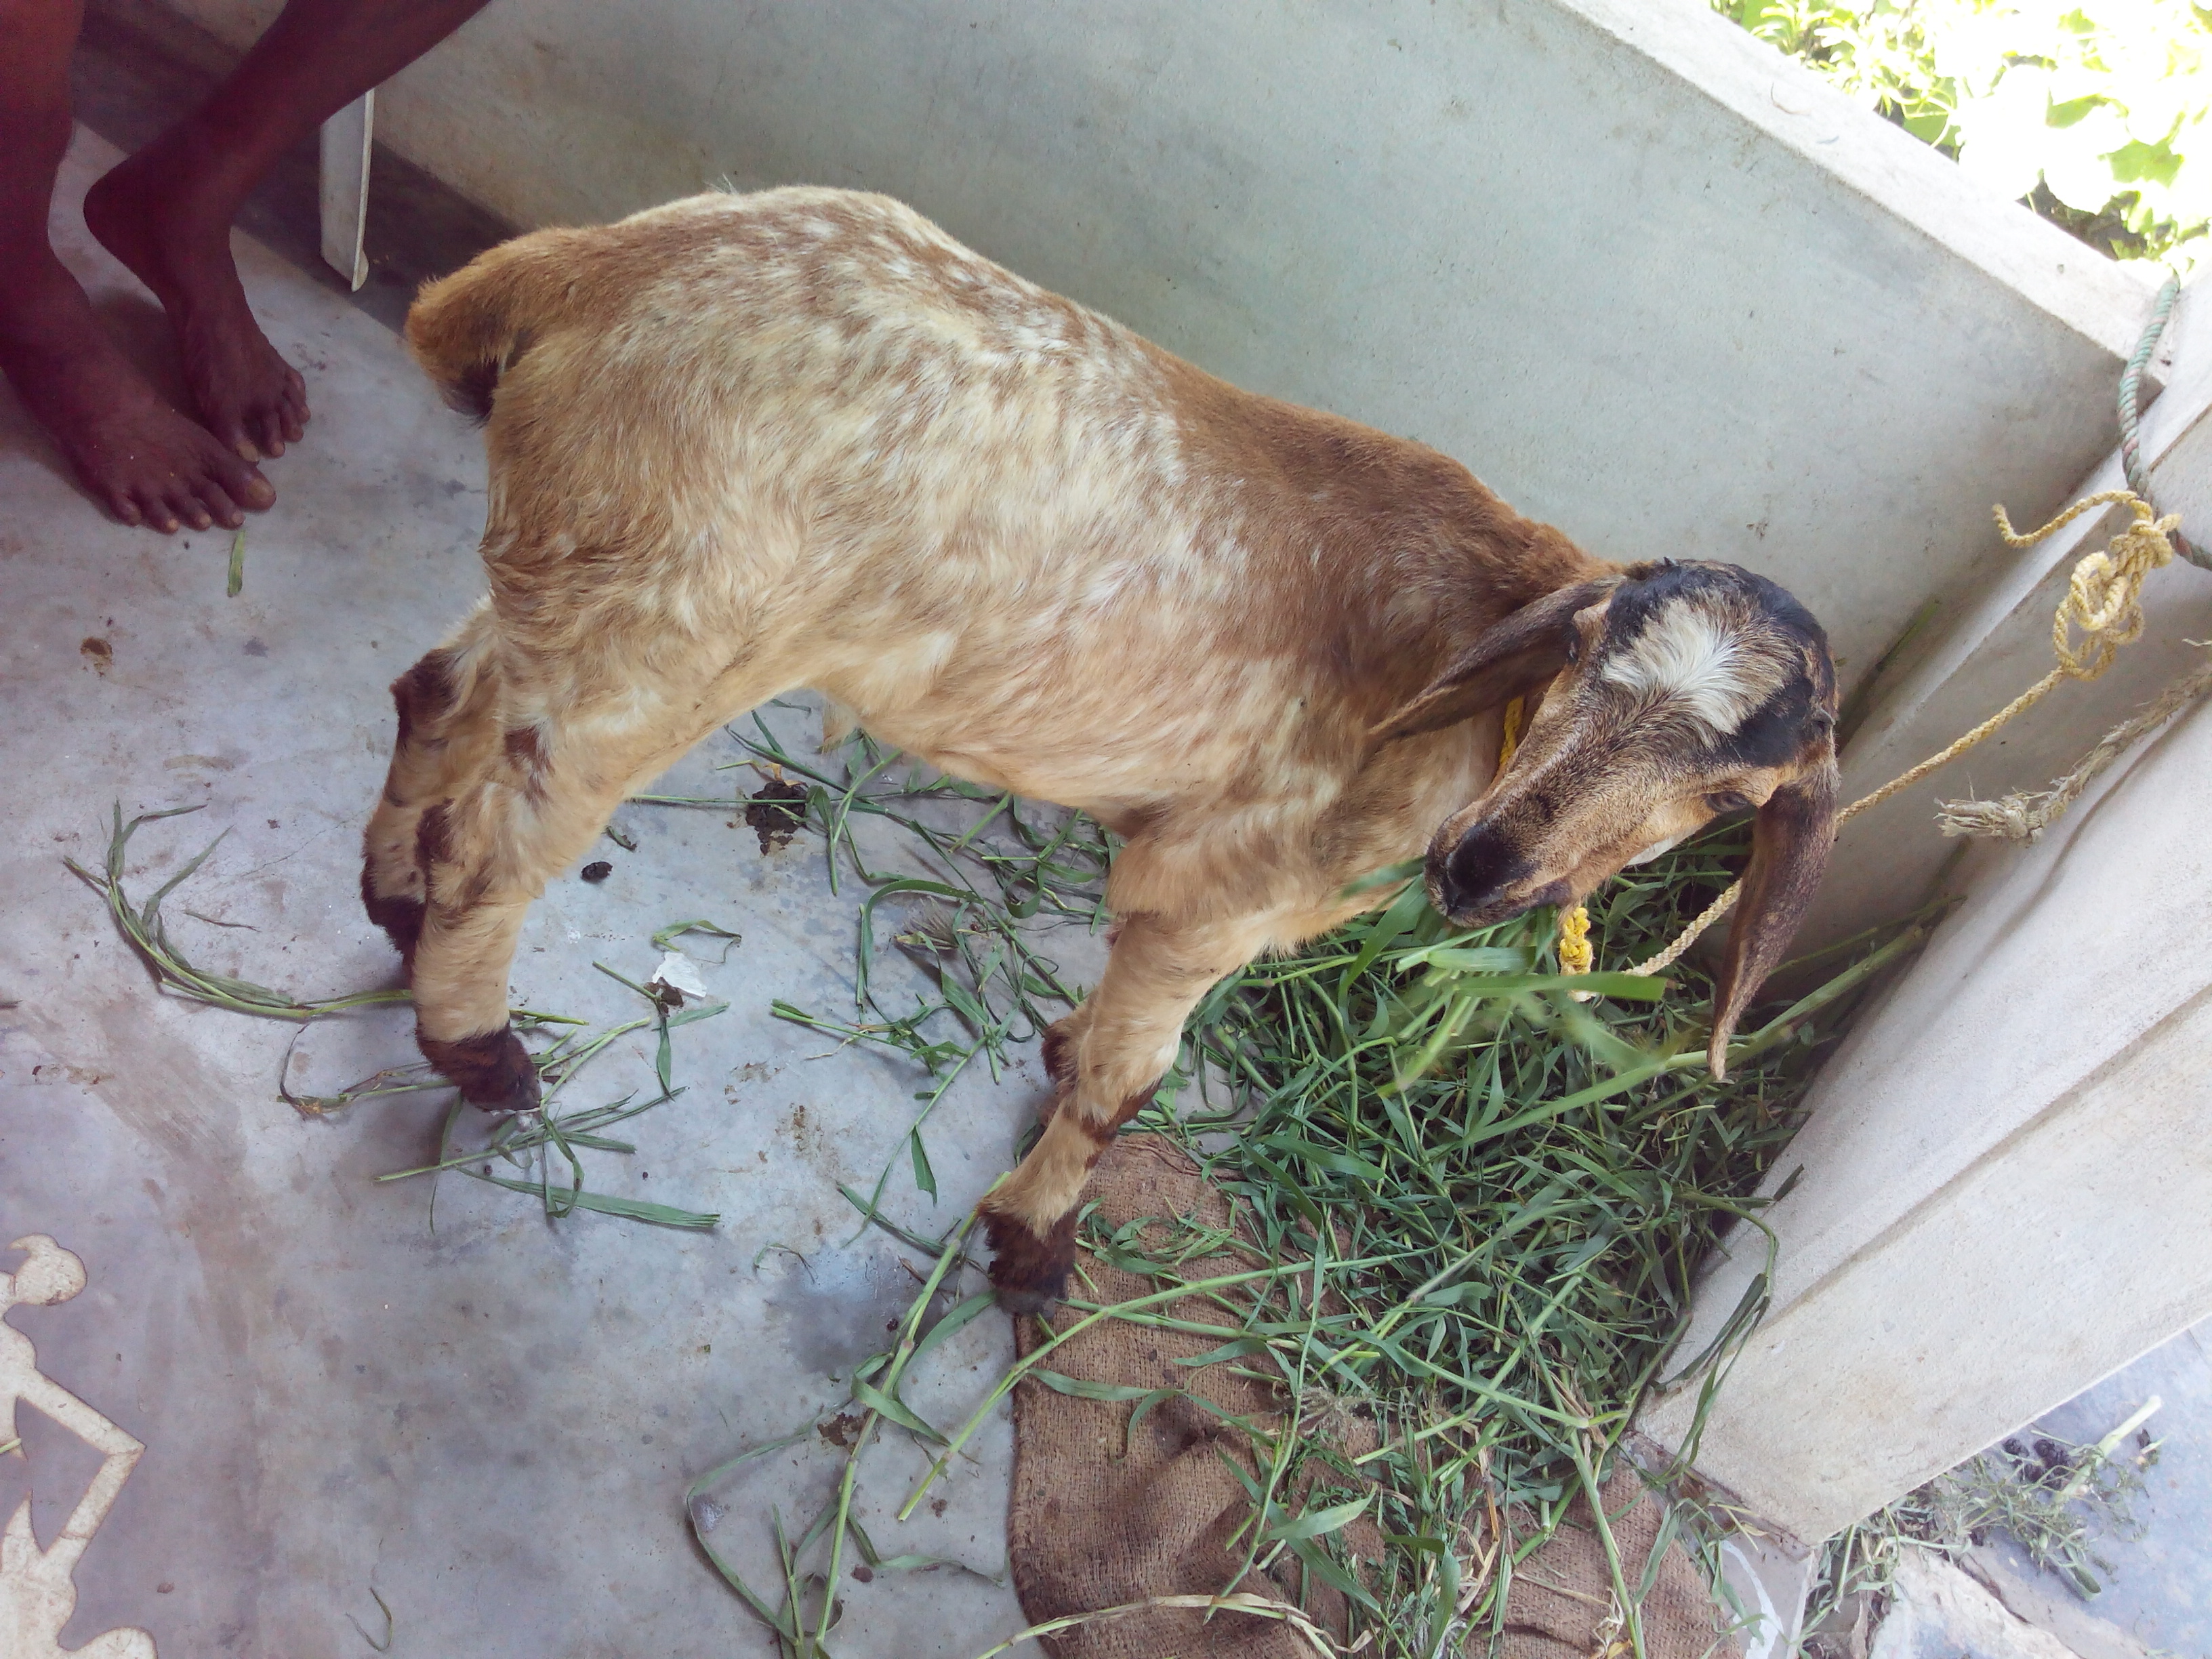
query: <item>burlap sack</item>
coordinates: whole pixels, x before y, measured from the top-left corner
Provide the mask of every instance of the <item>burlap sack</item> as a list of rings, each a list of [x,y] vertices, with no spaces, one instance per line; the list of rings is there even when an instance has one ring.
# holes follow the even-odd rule
[[[1612,1576],[1586,1502],[1577,1499],[1554,1534],[1516,1571],[1508,1592],[1505,1623],[1493,1659],[1622,1659],[1633,1651],[1627,1632],[1615,1622]],[[1729,1621],[1680,1541],[1670,1541],[1640,1610],[1645,1653],[1655,1659],[1737,1659],[1741,1645],[1723,1633]],[[1642,1581],[1662,1518],[1662,1509],[1633,1470],[1622,1466],[1601,1490],[1626,1581],[1632,1595]],[[1479,1637],[1468,1645],[1471,1656],[1485,1651]]]
[[[1250,1512],[1250,1500],[1222,1455],[1255,1471],[1249,1440],[1187,1401],[1158,1405],[1129,1433],[1134,1403],[1085,1401],[1025,1379],[1014,1391],[1015,1459],[1008,1527],[1012,1578],[1032,1623],[1175,1594],[1210,1595],[1223,1589],[1243,1558],[1227,1540]],[[1620,1659],[1630,1650],[1599,1641],[1612,1604],[1610,1574],[1586,1509],[1577,1504],[1554,1538],[1515,1572],[1498,1653],[1502,1659]],[[1211,1351],[1221,1339],[1106,1321],[1054,1351],[1048,1366],[1064,1376],[1126,1386],[1184,1388],[1233,1414],[1279,1421],[1280,1391],[1246,1376],[1262,1361],[1192,1367],[1173,1363]],[[1053,1659],[1312,1659],[1311,1645],[1278,1622],[1230,1613],[1149,1608],[1042,1639]],[[1119,1139],[1101,1161],[1085,1193],[1115,1229],[1140,1217],[1187,1216],[1212,1227],[1227,1224],[1231,1206],[1180,1149],[1160,1137]],[[1723,1622],[1698,1571],[1678,1544],[1670,1547],[1641,1612],[1650,1659],[1733,1659],[1737,1650],[1718,1636]],[[1632,1589],[1640,1582],[1662,1516],[1632,1471],[1622,1469],[1606,1489],[1608,1515],[1637,1500],[1612,1526]],[[1130,1299],[1154,1287],[1083,1252],[1079,1260],[1104,1303]],[[1342,1638],[1349,1614],[1342,1596],[1323,1585],[1308,1586],[1304,1603],[1318,1625]],[[1300,1600],[1295,1563],[1235,1587],[1295,1606]],[[1382,1549],[1378,1529],[1364,1516],[1344,1534],[1356,1559],[1374,1559]],[[1223,1312],[1193,1297],[1160,1310],[1171,1317],[1219,1325]],[[1356,1454],[1375,1444],[1373,1426],[1355,1417],[1335,1426],[1345,1449]],[[1193,1279],[1251,1267],[1249,1258],[1225,1255],[1188,1264]],[[1041,1340],[1033,1320],[1018,1322],[1018,1349],[1026,1356]],[[1081,1316],[1062,1306],[1051,1316],[1062,1331]],[[1486,1632],[1468,1644],[1471,1656],[1489,1651]]]
[[[1245,1540],[1228,1540],[1250,1512],[1250,1499],[1221,1455],[1255,1472],[1250,1440],[1186,1400],[1156,1406],[1130,1435],[1134,1404],[1073,1398],[1025,1379],[1014,1392],[1015,1463],[1009,1517],[1009,1553],[1014,1586],[1032,1623],[1174,1594],[1210,1595],[1223,1589],[1243,1562]],[[1182,1388],[1235,1414],[1274,1422],[1285,1402],[1277,1390],[1236,1373],[1256,1368],[1250,1359],[1193,1369],[1173,1362],[1212,1351],[1222,1339],[1106,1321],[1053,1352],[1048,1366],[1064,1376],[1120,1385]],[[1246,1614],[1152,1609],[1083,1626],[1044,1642],[1056,1659],[1312,1659],[1312,1646],[1277,1622]],[[1085,1192],[1113,1228],[1138,1218],[1186,1216],[1215,1227],[1227,1224],[1231,1206],[1178,1147],[1158,1136],[1121,1138],[1100,1162]],[[1103,1303],[1127,1300],[1156,1288],[1148,1281],[1110,1267],[1085,1252],[1079,1259]],[[1295,1605],[1300,1601],[1296,1559],[1273,1576],[1255,1573],[1234,1588]],[[1344,1632],[1348,1611],[1337,1591],[1316,1585],[1304,1596],[1306,1609],[1323,1629]],[[1170,1317],[1219,1325],[1223,1311],[1194,1297],[1161,1308]],[[1189,1263],[1185,1273],[1198,1279],[1250,1268],[1250,1258],[1224,1255]],[[1379,1554],[1380,1534],[1364,1517],[1345,1530],[1355,1555]],[[1374,1443],[1372,1428],[1356,1419],[1340,1426],[1342,1445],[1355,1451]],[[1034,1320],[1019,1323],[1017,1346],[1026,1355],[1041,1340]],[[1062,1306],[1051,1317],[1062,1331],[1082,1316]]]

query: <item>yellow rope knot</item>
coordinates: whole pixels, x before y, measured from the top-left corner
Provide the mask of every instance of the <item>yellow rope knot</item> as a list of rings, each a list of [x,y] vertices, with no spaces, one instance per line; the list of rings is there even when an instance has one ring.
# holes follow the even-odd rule
[[[1510,763],[1517,749],[1520,727],[1523,714],[1523,699],[1516,696],[1507,704],[1504,712],[1499,751],[1495,771],[1501,775]]]
[[[2172,562],[2177,554],[2170,537],[2180,524],[2178,514],[2158,520],[2149,504],[2128,489],[2112,489],[2083,498],[2037,531],[2024,536],[2015,532],[2001,505],[1993,509],[1999,532],[2008,544],[2018,550],[2034,545],[2094,507],[2123,503],[2130,508],[2132,522],[2112,538],[2106,550],[2093,551],[2076,562],[2067,594],[2054,619],[2052,640],[2060,671],[2069,678],[2094,681],[2112,665],[2120,647],[2139,640],[2144,626],[2140,595],[2148,574]],[[2077,647],[2072,636],[2077,629],[2082,637]]]

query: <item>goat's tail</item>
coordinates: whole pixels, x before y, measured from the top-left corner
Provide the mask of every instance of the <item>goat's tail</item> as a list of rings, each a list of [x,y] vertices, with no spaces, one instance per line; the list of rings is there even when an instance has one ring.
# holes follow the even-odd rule
[[[553,230],[524,236],[487,251],[458,272],[423,285],[409,312],[404,333],[413,355],[450,405],[481,422],[489,419],[498,381],[532,341],[560,317],[571,291],[573,265],[562,245],[573,233]]]

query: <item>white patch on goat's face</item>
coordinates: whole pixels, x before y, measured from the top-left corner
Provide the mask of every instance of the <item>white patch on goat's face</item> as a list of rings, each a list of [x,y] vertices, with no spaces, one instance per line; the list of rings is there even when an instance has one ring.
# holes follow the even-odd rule
[[[1771,691],[1754,655],[1743,649],[1723,620],[1698,604],[1677,601],[1649,617],[1638,636],[1606,659],[1600,678],[1632,692],[1648,704],[1674,703],[1717,736],[1732,732]]]

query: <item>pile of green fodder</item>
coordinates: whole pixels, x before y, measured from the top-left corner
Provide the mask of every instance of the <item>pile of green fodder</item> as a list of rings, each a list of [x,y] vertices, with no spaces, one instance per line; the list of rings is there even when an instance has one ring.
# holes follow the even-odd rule
[[[1792,965],[1781,982],[1814,988],[1753,1012],[1718,1083],[1704,1066],[1713,983],[1690,958],[1659,980],[1613,972],[1659,950],[1735,878],[1748,853],[1748,825],[1727,825],[1607,883],[1589,902],[1601,972],[1574,978],[1558,973],[1553,912],[1457,933],[1429,907],[1410,866],[1373,878],[1381,907],[1296,952],[1253,963],[1212,990],[1188,1023],[1182,1064],[1134,1127],[1182,1139],[1237,1206],[1254,1272],[1191,1287],[1212,1299],[1221,1342],[1205,1363],[1258,1367],[1285,1385],[1280,1421],[1246,1425],[1262,1464],[1242,1547],[1253,1563],[1289,1555],[1352,1598],[1363,1626],[1354,1644],[1380,1655],[1442,1655],[1502,1630],[1512,1573],[1605,1474],[1646,1389],[1742,1341],[1765,1307],[1763,1274],[1705,1355],[1674,1353],[1698,1262],[1731,1224],[1756,1218],[1755,1188],[1789,1144],[1808,1076],[1869,982],[1926,936],[1925,915]],[[1097,921],[1109,845],[1095,824],[914,769],[861,737],[831,757],[797,759],[760,728],[753,755],[806,780],[808,821],[864,884],[854,1019],[778,1006],[815,1029],[907,1053],[937,1079],[1034,1033],[1074,996],[1036,951],[1033,917]],[[1218,1254],[1226,1241],[1169,1218],[1112,1232],[1086,1216],[1085,1243],[1154,1289],[1110,1309],[1071,1296],[1085,1315],[1157,1324],[1185,1282],[1181,1264]],[[870,974],[882,897],[933,904],[892,937],[930,968],[936,994],[894,1008]],[[793,1564],[781,1607],[747,1595],[797,1653],[828,1632],[827,1583]],[[905,828],[928,877],[870,871],[848,831],[856,812]],[[952,1456],[983,1415],[949,1437],[857,1380],[860,1403]],[[1049,1341],[1015,1369],[1055,1388],[1153,1406],[1171,1391],[1079,1385],[1051,1370]],[[1643,1651],[1637,1608],[1650,1583],[1630,1583],[1615,1558],[1612,1602],[1625,1650]],[[1371,1513],[1387,1543],[1381,1565],[1355,1569],[1340,1546],[1343,1528]],[[891,1225],[878,1210],[897,1155],[858,1208],[920,1248],[957,1254],[958,1229],[931,1240]],[[916,1186],[934,1200],[921,1128],[943,1088],[930,1090],[907,1139]],[[1375,1449],[1356,1456],[1340,1449],[1346,1413],[1373,1425]],[[806,1535],[838,1549],[844,1527],[827,1516]],[[802,1606],[810,1583],[826,1598],[811,1633]],[[904,1371],[903,1356],[884,1356],[875,1378]]]
[[[1212,1178],[1238,1200],[1266,1255],[1312,1264],[1310,1276],[1277,1285],[1241,1323],[1294,1382],[1288,1424],[1271,1449],[1274,1488],[1295,1487],[1303,1458],[1334,1457],[1336,1479],[1312,1481],[1310,1505],[1367,1493],[1390,1546],[1379,1574],[1356,1587],[1308,1553],[1308,1565],[1347,1587],[1371,1619],[1380,1653],[1433,1654],[1503,1624],[1512,1568],[1549,1534],[1577,1492],[1593,1496],[1645,1389],[1712,1355],[1675,1354],[1694,1268],[1732,1223],[1757,1217],[1753,1191],[1787,1146],[1810,1073],[1869,980],[1924,938],[1926,919],[1847,943],[1792,974],[1803,994],[1758,1012],[1717,1083],[1703,1061],[1714,986],[1688,958],[1663,981],[1602,970],[1653,954],[1729,883],[1747,854],[1747,827],[1727,826],[1606,884],[1589,903],[1601,970],[1583,979],[1558,975],[1552,912],[1457,933],[1411,884],[1391,903],[1292,955],[1254,964],[1216,990],[1192,1021],[1194,1070],[1225,1109],[1182,1120]],[[1375,1419],[1382,1443],[1356,1461],[1334,1456],[1308,1429],[1314,1414],[1351,1409]],[[1747,1336],[1765,1305],[1762,1273],[1713,1346],[1725,1353]],[[1614,1598],[1627,1643],[1642,1651],[1634,1608],[1650,1585],[1623,1580],[1615,1562]],[[1234,1121],[1233,1139],[1192,1135],[1210,1121]],[[1312,1543],[1276,1523],[1287,1548]]]

